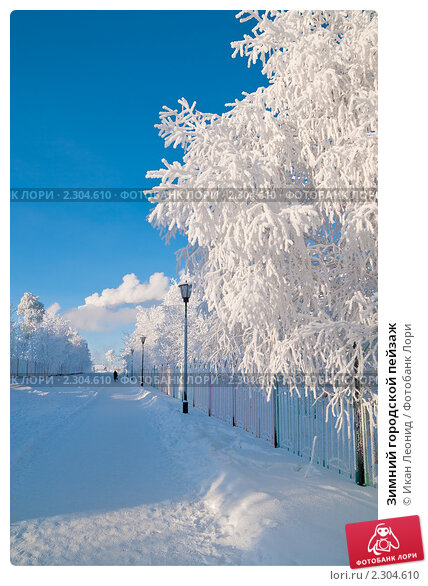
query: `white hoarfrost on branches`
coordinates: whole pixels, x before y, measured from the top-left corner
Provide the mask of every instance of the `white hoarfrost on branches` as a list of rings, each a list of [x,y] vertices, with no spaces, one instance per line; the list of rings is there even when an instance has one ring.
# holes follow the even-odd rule
[[[36,329],[38,324],[42,323],[45,312],[44,304],[39,301],[39,297],[29,292],[25,292],[17,308],[17,314],[23,316],[23,322],[28,329]]]
[[[91,372],[91,358],[87,343],[71,326],[71,324],[60,316],[45,310],[44,306],[33,293],[25,292],[16,310],[17,316],[22,316],[22,320],[16,321],[13,309],[11,315],[11,358],[36,362],[40,368],[38,372],[53,374],[87,372]]]
[[[183,364],[184,305],[177,282],[173,279],[163,301],[158,306],[148,307],[137,307],[137,323],[134,331],[127,336],[122,354],[128,373],[136,374],[140,372],[142,346],[141,341],[141,335],[146,337],[144,348],[145,355],[144,362],[147,368],[163,365],[164,366],[179,367]],[[203,358],[202,343],[208,336],[210,318],[203,310],[203,303],[199,291],[194,289],[192,293],[191,301],[188,305],[188,327],[189,331],[188,346],[188,359],[190,364],[196,360],[200,362]],[[132,359],[131,349],[135,351]]]
[[[116,355],[114,349],[110,349],[106,352],[105,356],[108,370],[112,371],[116,369],[116,360],[117,362]]]
[[[247,58],[249,65],[260,61],[268,84],[234,102],[222,115],[203,114],[182,97],[179,110],[164,107],[157,128],[166,145],[183,148],[182,162],[163,162],[164,168],[146,174],[161,181],[153,191],[158,202],[148,219],[170,237],[178,231],[186,235],[190,244],[181,254],[189,273],[197,284],[209,311],[215,313],[209,337],[210,346],[238,365],[241,371],[309,375],[304,384],[306,390],[319,391],[318,380],[310,375],[329,374],[333,386],[322,388],[331,394],[331,406],[340,409],[341,397],[355,396],[354,373],[362,382],[361,390],[367,403],[375,401],[375,386],[364,382],[367,372],[375,373],[377,368],[377,206],[375,197],[362,202],[348,197],[331,201],[264,201],[257,190],[288,187],[305,187],[317,190],[363,190],[372,195],[377,189],[377,14],[369,11],[253,11],[237,15],[243,21],[254,18],[255,26],[243,40],[231,43],[235,54]],[[178,188],[187,190],[224,189],[248,190],[246,201],[214,201],[211,195],[201,201],[173,201],[172,193]]]

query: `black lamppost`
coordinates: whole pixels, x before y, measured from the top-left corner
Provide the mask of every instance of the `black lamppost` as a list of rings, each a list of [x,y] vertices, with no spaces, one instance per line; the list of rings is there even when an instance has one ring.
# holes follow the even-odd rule
[[[183,413],[188,413],[187,387],[187,328],[187,304],[190,298],[192,289],[192,285],[187,283],[179,285],[181,292],[182,297],[185,304],[185,310],[184,333],[184,380],[183,403]]]
[[[131,380],[133,376],[133,368],[134,364],[133,360],[134,350],[132,347],[131,352]]]
[[[142,347],[142,353],[141,372],[141,385],[143,388],[144,384],[144,345],[146,338],[145,336],[141,336],[140,339],[141,339]]]

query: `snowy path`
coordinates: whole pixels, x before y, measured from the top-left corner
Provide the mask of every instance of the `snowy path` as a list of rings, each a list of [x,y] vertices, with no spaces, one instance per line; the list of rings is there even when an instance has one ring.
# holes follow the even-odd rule
[[[58,401],[71,399],[62,389],[42,389],[14,386],[12,390],[12,506],[11,559],[14,564],[62,565],[203,564],[347,564],[344,523],[377,518],[376,491],[370,488],[363,489],[332,473],[315,469],[305,478],[306,465],[299,459],[194,410],[187,416],[180,413],[180,403],[151,391],[131,388],[74,389],[74,408],[65,416],[57,410]],[[33,438],[38,428],[32,424],[28,409],[35,420],[44,420],[48,431]]]

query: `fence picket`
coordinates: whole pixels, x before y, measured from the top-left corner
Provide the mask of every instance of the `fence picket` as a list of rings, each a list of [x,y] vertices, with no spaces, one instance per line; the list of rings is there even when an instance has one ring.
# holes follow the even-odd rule
[[[254,384],[238,385],[235,375],[227,382],[219,375],[214,375],[206,368],[203,377],[193,377],[189,368],[189,402],[193,401],[194,407],[209,415],[240,428],[257,437],[270,442],[273,446],[288,450],[319,465],[355,480],[356,472],[354,415],[355,403],[348,399],[342,399],[336,409],[328,408],[329,396],[321,390],[320,395],[316,398],[304,392],[299,395],[292,393],[287,385],[280,385],[278,378],[272,391]],[[375,425],[364,408],[363,418],[364,448],[364,456],[366,467],[366,484],[377,486],[377,437]],[[177,398],[182,399],[182,381],[180,371],[168,370],[168,374],[172,376],[174,382],[170,391],[170,384],[158,384],[158,389]],[[339,428],[339,415],[342,406],[346,406],[344,420]],[[177,379],[181,381],[180,385],[176,384]]]

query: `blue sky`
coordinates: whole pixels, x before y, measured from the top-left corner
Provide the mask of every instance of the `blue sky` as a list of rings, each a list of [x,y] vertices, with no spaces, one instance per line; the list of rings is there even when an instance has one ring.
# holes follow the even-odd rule
[[[233,11],[14,11],[11,16],[11,187],[145,187],[154,183],[144,178],[147,170],[160,168],[162,156],[171,161],[181,157],[181,151],[166,150],[154,127],[162,105],[175,106],[180,96],[196,102],[200,111],[224,112],[224,104],[240,97],[242,91],[253,91],[265,82],[258,66],[248,69],[246,59],[231,59],[230,42],[241,38],[251,27],[251,23],[240,24]],[[175,251],[186,243],[182,236],[166,247],[158,232],[146,222],[149,204],[109,203],[19,203],[11,205],[11,297],[15,304],[26,290],[38,295],[46,306],[58,301],[62,312],[83,304],[85,297],[109,287],[118,288],[125,274],[134,273],[145,283],[154,272],[162,272],[169,277],[176,276]],[[122,331],[133,326],[118,324],[109,331],[97,332],[79,329],[89,342],[94,355],[113,347],[119,352]]]

